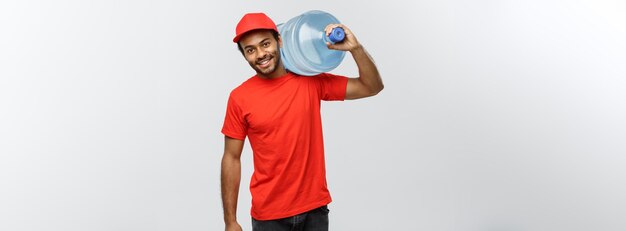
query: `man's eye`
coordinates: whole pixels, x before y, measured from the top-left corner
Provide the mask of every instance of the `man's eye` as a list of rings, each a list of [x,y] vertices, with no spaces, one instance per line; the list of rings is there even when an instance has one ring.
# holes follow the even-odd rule
[[[247,49],[246,52],[250,54],[251,53],[255,50],[251,49]]]
[[[264,47],[268,47],[270,43],[268,42],[264,43],[263,44]]]

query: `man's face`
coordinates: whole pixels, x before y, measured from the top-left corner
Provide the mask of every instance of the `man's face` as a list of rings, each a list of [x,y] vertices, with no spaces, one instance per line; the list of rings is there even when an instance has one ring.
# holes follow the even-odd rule
[[[255,71],[260,75],[271,78],[276,77],[283,74],[276,68],[282,68],[280,60],[280,55],[279,48],[282,43],[281,39],[276,40],[270,30],[258,30],[246,33],[239,41],[239,44],[242,48],[244,57]]]

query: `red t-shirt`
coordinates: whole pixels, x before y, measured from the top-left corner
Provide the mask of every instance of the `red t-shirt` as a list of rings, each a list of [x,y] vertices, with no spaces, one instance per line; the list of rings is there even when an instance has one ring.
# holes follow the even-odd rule
[[[250,184],[252,199],[251,216],[258,220],[270,220],[293,216],[330,203],[331,197],[327,188],[320,107],[321,100],[344,100],[348,78],[325,73],[314,76],[301,76],[291,73],[274,79],[264,79],[254,75],[232,91],[229,98],[222,133],[229,137],[242,140],[247,136],[253,150],[254,170]]]

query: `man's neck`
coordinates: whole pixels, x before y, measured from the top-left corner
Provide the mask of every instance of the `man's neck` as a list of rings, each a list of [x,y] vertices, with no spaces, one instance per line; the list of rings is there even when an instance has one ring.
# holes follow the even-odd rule
[[[267,75],[262,75],[264,74],[257,73],[257,76],[264,79],[275,79],[284,76],[288,73],[286,69],[282,66],[278,68],[273,72]]]

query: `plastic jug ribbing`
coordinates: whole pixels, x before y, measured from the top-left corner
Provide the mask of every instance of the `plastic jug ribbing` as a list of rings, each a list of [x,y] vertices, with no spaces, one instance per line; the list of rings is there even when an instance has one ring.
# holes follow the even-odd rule
[[[337,67],[341,62],[345,55],[345,51],[341,51],[328,49],[326,42],[335,43],[343,41],[345,37],[345,32],[340,28],[335,28],[327,37],[324,30],[328,24],[338,24],[340,21],[330,14],[319,10],[315,10],[306,12],[289,20],[285,23],[277,25],[280,34],[283,42],[283,46],[280,51],[283,63],[288,70],[301,75],[310,76],[329,71]]]

